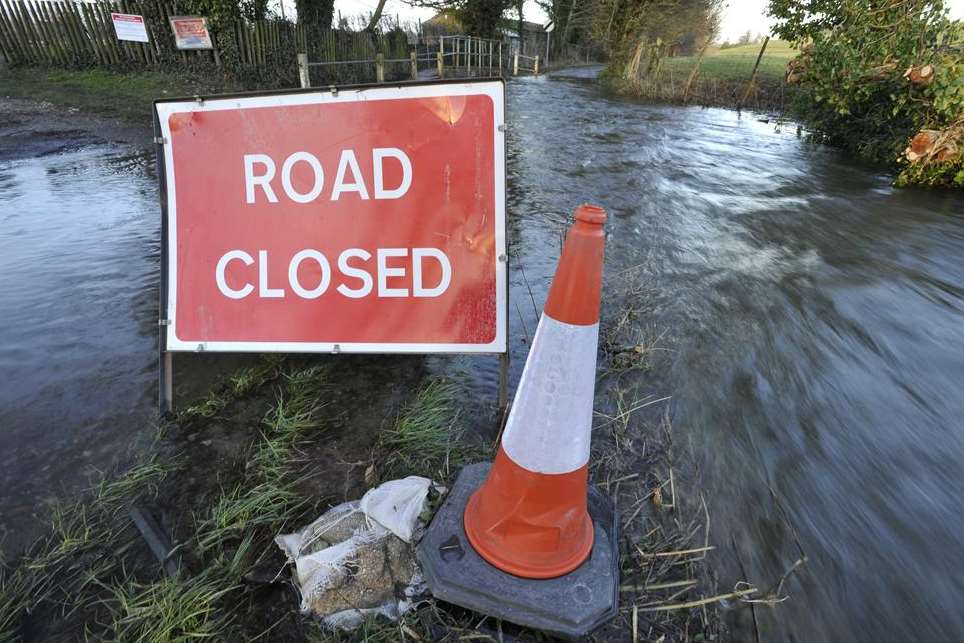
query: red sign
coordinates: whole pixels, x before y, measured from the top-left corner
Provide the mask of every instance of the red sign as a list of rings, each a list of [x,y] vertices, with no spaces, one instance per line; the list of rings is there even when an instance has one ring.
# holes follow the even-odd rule
[[[180,50],[213,49],[213,44],[204,17],[196,16],[171,16],[169,20],[174,35],[176,47]]]
[[[506,288],[504,187],[504,102],[502,81],[488,81],[163,102],[155,104],[163,139],[167,205],[167,350],[327,352],[504,352],[506,343]]]

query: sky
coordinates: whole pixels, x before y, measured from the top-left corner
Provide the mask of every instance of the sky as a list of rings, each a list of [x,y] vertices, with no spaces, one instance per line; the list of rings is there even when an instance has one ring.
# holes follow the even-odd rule
[[[771,22],[765,13],[768,0],[729,0],[724,9],[720,40],[734,41],[749,29],[754,35],[761,34],[766,35],[769,31]],[[429,9],[411,6],[402,0],[387,0],[384,11],[385,15],[396,15],[404,22],[430,19],[436,13]],[[339,10],[344,17],[362,14],[370,14],[375,8],[378,0],[335,0],[336,18]],[[546,15],[534,2],[528,1],[525,6],[525,18],[530,21],[542,23],[546,22]],[[964,19],[964,0],[945,0],[953,18]],[[285,9],[291,16],[294,6],[294,0],[277,0],[285,2]]]

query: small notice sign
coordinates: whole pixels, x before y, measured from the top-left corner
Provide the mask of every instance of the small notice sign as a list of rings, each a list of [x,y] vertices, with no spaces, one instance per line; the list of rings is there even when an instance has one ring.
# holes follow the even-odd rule
[[[149,42],[145,21],[143,16],[134,14],[110,13],[118,40],[141,42]]]
[[[177,48],[181,50],[213,49],[213,43],[206,24],[206,18],[199,16],[174,16],[169,19],[174,36]]]

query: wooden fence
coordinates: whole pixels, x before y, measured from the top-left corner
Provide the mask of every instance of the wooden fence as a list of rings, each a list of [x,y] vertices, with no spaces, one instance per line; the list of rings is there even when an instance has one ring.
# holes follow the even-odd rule
[[[189,14],[187,9],[170,0],[0,0],[0,51],[11,64],[44,65],[78,68],[98,67],[163,69],[173,71],[189,66],[218,66],[250,68],[283,68],[288,79],[297,79],[296,53],[308,53],[313,59],[327,61],[369,59],[379,54],[392,58],[408,57],[408,45],[403,33],[376,35],[362,32],[312,29],[284,20],[239,21],[230,29],[212,33],[215,50],[178,51],[168,22],[169,16]],[[144,16],[150,43],[117,41],[110,12],[131,13]]]

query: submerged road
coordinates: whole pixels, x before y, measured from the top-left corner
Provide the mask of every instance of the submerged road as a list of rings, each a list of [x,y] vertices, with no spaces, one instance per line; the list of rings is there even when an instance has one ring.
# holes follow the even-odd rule
[[[509,204],[513,301],[528,304],[527,280],[541,305],[556,261],[560,228],[576,204],[593,200],[610,210],[607,273],[637,265],[650,291],[651,324],[671,356],[661,377],[670,393],[677,440],[701,462],[723,590],[744,576],[730,553],[735,545],[749,577],[762,585],[777,580],[804,549],[811,562],[785,586],[790,599],[773,610],[757,610],[764,640],[959,640],[964,638],[964,576],[959,570],[964,535],[964,395],[964,198],[958,193],[891,189],[888,177],[800,137],[796,127],[726,110],[651,106],[605,96],[593,84],[543,78],[523,78],[509,83]],[[159,211],[151,148],[61,120],[38,132],[33,114],[6,105],[0,135],[0,374],[0,529],[16,544],[44,498],[72,492],[94,470],[122,460],[131,446],[151,436],[155,390]],[[510,309],[514,380],[518,377],[535,321],[531,306]],[[470,369],[480,396],[492,397],[498,364],[490,358],[452,358],[456,368]],[[740,641],[753,638],[746,609],[730,615]]]

